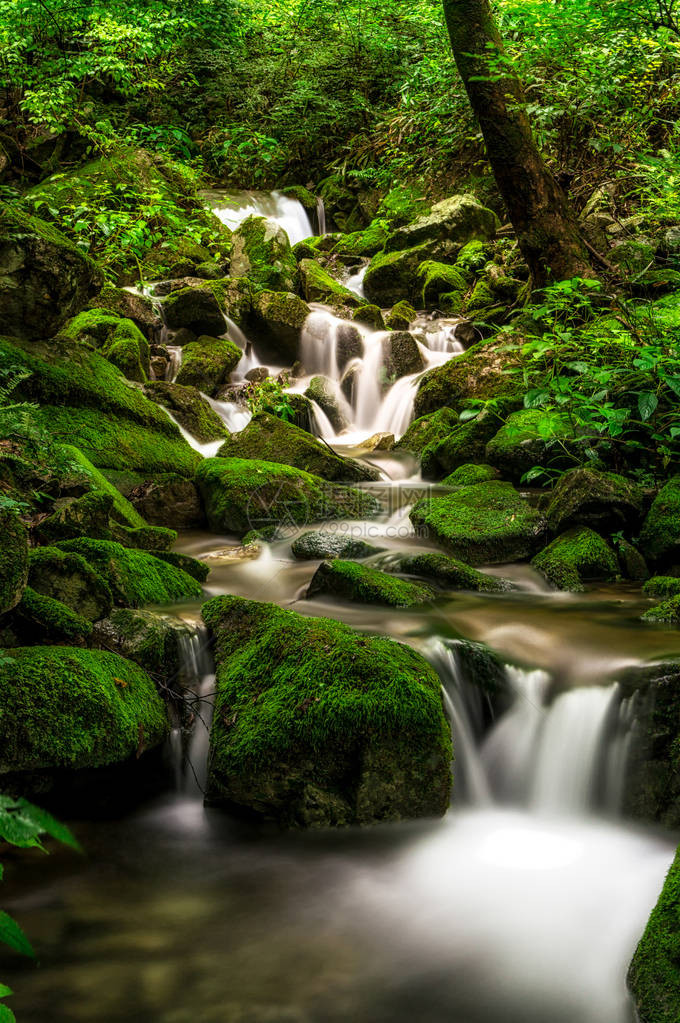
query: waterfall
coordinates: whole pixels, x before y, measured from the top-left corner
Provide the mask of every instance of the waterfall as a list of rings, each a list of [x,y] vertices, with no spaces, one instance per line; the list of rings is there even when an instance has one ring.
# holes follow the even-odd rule
[[[195,798],[202,796],[206,785],[210,730],[212,719],[215,691],[215,681],[214,666],[209,644],[207,630],[203,624],[196,624],[183,630],[178,635],[179,651],[179,665],[178,681],[184,692],[191,695],[184,697],[192,718],[187,744],[183,743],[182,731],[179,727],[172,729],[169,741],[169,753],[173,768],[176,791]]]
[[[325,206],[322,196],[318,196],[316,200],[316,218],[317,236],[324,236],[327,232]]]
[[[357,295],[361,298],[365,298],[364,285],[364,279],[369,265],[365,265],[349,277],[345,283],[345,287]]]
[[[167,346],[169,358],[165,373],[165,380],[169,382],[174,382],[181,366],[182,360],[182,346]]]
[[[240,224],[250,216],[264,217],[276,223],[285,230],[292,245],[314,234],[308,214],[300,202],[275,191],[271,193],[256,192],[224,193],[213,192],[205,194],[208,204],[217,217],[232,230],[237,229]]]

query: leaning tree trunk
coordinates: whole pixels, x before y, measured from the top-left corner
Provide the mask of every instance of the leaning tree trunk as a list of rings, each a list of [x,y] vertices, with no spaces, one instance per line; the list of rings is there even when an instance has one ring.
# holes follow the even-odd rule
[[[445,15],[455,61],[483,135],[493,173],[536,287],[541,287],[550,279],[559,280],[593,275],[575,218],[564,193],[546,166],[536,145],[525,109],[521,83],[512,70],[504,53],[501,37],[492,17],[489,0],[443,0]]]

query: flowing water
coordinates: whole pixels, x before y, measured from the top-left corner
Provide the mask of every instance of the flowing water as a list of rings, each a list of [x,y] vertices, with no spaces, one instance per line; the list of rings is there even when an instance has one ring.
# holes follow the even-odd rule
[[[18,852],[6,865],[5,903],[40,949],[40,967],[11,958],[1,975],[17,991],[11,1004],[24,1023],[389,1023],[633,1023],[625,982],[626,968],[673,855],[676,836],[626,823],[620,816],[623,776],[634,732],[635,704],[617,685],[621,671],[643,661],[680,653],[679,633],[639,622],[647,603],[633,586],[607,586],[577,595],[556,594],[526,565],[497,566],[487,571],[510,578],[515,588],[502,594],[446,593],[425,609],[397,611],[304,596],[318,562],[295,562],[289,545],[302,529],[288,529],[273,543],[243,550],[235,537],[185,533],[177,548],[211,564],[205,595],[232,593],[277,603],[308,615],[328,614],[359,629],[389,635],[417,647],[437,670],[454,741],[454,804],[445,819],[334,832],[283,835],[202,807],[215,678],[198,603],[172,609],[190,626],[183,641],[183,676],[193,727],[174,729],[168,746],[168,792],[120,820],[74,823],[87,857],[56,849],[49,858]],[[365,452],[360,443],[378,429],[399,434],[407,428],[420,371],[387,384],[381,378],[384,334],[351,325],[318,308],[304,329],[301,356],[308,377],[292,386],[303,391],[312,373],[323,373],[331,382],[348,425],[336,432],[322,408],[315,409],[316,430],[342,452],[368,458],[381,469],[382,481],[365,485],[381,499],[385,511],[376,520],[328,523],[323,527],[366,539],[383,550],[371,562],[385,565],[398,552],[433,549],[407,518],[412,502],[437,488],[421,482],[413,459],[400,452]],[[466,667],[460,637],[489,644],[503,660],[502,699],[492,699]],[[413,326],[426,367],[460,352],[453,321],[418,321]],[[210,401],[230,430],[240,430],[250,415],[235,403]],[[341,382],[353,359],[356,383],[347,396]]]

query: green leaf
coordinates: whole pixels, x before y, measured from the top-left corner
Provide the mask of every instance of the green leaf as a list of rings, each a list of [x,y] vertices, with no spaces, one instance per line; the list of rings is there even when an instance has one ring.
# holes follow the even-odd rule
[[[4,1004],[0,1003],[0,1023],[16,1023],[16,1018],[14,1014],[10,1008]]]
[[[0,998],[10,997],[13,993],[12,989],[6,985],[0,982]]]
[[[640,393],[638,400],[638,407],[641,419],[645,421],[649,419],[656,409],[658,405],[658,400],[655,394],[650,391]]]
[[[0,942],[5,944],[21,954],[35,959],[35,954],[32,946],[22,929],[10,915],[3,911],[0,911]]]

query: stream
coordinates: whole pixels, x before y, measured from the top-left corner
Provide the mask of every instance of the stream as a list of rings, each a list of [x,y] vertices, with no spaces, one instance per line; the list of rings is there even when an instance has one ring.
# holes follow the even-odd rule
[[[231,593],[274,602],[303,614],[331,616],[361,630],[386,634],[417,647],[438,671],[454,738],[454,802],[445,819],[340,831],[280,834],[268,826],[238,821],[201,805],[214,673],[197,603],[164,609],[197,627],[184,653],[202,704],[185,758],[177,733],[168,745],[168,792],[121,819],[73,824],[87,856],[56,848],[49,857],[17,855],[6,862],[5,908],[17,917],[40,951],[39,967],[12,957],[1,974],[16,992],[11,1004],[21,1023],[440,1023],[633,1023],[633,1012],[625,987],[626,970],[673,855],[678,836],[627,822],[620,816],[621,784],[634,723],[634,707],[621,696],[616,677],[625,667],[680,652],[680,633],[644,624],[638,618],[649,602],[630,584],[602,586],[581,594],[556,593],[526,564],[485,569],[514,581],[515,589],[501,594],[454,593],[418,610],[397,610],[304,597],[319,561],[295,561],[290,542],[306,529],[290,527],[271,543],[244,549],[235,537],[199,532],[183,533],[176,548],[211,564],[205,595]],[[406,431],[421,371],[400,379],[385,391],[378,387],[382,333],[361,328],[363,354],[355,356],[356,384],[346,398],[337,351],[344,324],[326,309],[316,307],[302,334],[301,357],[307,376],[291,385],[301,392],[314,372],[332,379],[347,425],[336,431],[322,412],[314,429],[340,453],[365,459],[380,470],[381,481],[364,485],[380,496],[385,512],[377,520],[310,525],[356,535],[386,550],[367,562],[377,564],[392,551],[435,549],[410,525],[408,507],[435,485],[422,482],[413,459],[403,452],[367,452],[361,443],[372,433]],[[489,724],[488,699],[462,669],[455,643],[460,636],[490,645],[505,664],[507,707]],[[230,227],[254,210],[279,220],[293,239],[312,228],[301,205],[280,196],[227,198],[212,192],[210,201]],[[462,352],[452,321],[412,325],[426,368]],[[250,416],[231,402],[210,401],[231,430],[243,428]],[[256,339],[240,340],[245,355],[233,379],[258,363]],[[360,270],[348,286],[362,288]]]

